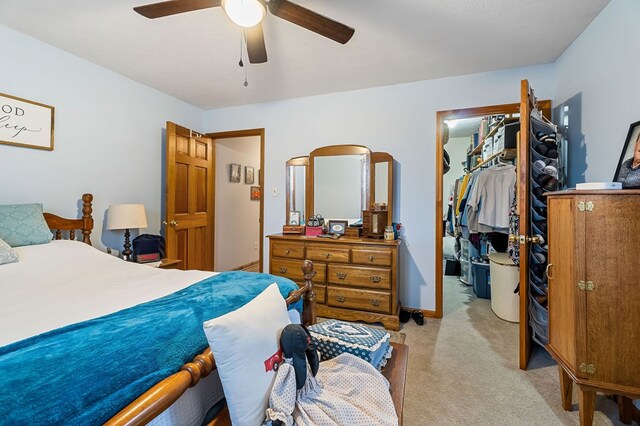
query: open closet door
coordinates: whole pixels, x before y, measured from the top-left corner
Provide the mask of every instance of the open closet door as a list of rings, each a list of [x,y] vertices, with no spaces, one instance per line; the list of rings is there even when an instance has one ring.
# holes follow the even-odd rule
[[[164,222],[166,241],[166,257],[181,260],[180,269],[195,269],[211,271],[213,267],[214,211],[214,175],[215,155],[213,140],[198,133],[167,121],[166,146],[166,217]]]
[[[529,232],[531,197],[531,112],[537,108],[547,120],[551,118],[551,101],[539,101],[535,98],[534,91],[530,86],[528,80],[521,80],[520,133],[518,152],[518,175],[517,192],[519,223],[519,233],[518,237],[520,253],[520,318],[519,325],[520,329],[519,338],[519,368],[525,370],[527,368],[533,345],[533,340],[529,314],[529,282],[530,278],[529,251],[533,236]]]

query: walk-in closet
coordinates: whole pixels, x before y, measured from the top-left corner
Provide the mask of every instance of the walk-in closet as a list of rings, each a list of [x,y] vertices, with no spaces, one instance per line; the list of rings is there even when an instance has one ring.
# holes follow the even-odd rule
[[[495,315],[502,320],[519,325],[519,341],[512,343],[520,347],[519,366],[525,370],[534,344],[544,349],[548,342],[547,275],[548,258],[546,193],[564,188],[565,163],[567,144],[557,126],[550,121],[550,101],[538,102],[525,79],[521,86],[522,103],[441,112],[442,128],[440,140],[442,144],[442,253],[443,287],[456,286],[467,294],[469,299],[485,299]]]

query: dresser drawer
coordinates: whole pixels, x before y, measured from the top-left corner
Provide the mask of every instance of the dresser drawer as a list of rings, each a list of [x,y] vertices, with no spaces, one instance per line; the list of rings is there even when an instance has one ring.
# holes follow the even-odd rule
[[[272,252],[271,256],[278,257],[290,258],[295,259],[304,259],[304,244],[300,243],[286,242],[274,241],[271,248]]]
[[[352,262],[356,264],[360,264],[384,266],[391,266],[392,260],[392,253],[391,249],[386,249],[352,248]]]
[[[390,303],[391,297],[390,293],[377,291],[356,289],[348,289],[329,286],[327,289],[327,305],[337,307],[348,308],[366,311],[385,313],[390,313]]]
[[[348,248],[334,247],[326,245],[317,245],[307,245],[307,259],[314,261],[320,261],[344,263],[348,263],[349,259],[350,249]]]
[[[328,267],[328,283],[351,286],[376,288],[379,289],[391,289],[391,270],[386,268],[354,266],[347,266],[330,264]]]
[[[292,260],[277,258],[271,258],[270,273],[274,275],[285,277],[298,282],[304,282],[303,272],[301,268],[303,261],[301,260]],[[312,281],[324,284],[326,279],[326,263],[314,262],[313,266],[316,274]]]

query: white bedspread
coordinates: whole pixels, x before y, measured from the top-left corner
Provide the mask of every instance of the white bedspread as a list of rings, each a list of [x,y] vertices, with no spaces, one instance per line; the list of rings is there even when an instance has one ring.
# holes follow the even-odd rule
[[[0,347],[63,326],[95,318],[167,295],[216,274],[212,272],[196,271],[165,270],[121,260],[80,242],[59,240],[47,244],[14,248],[20,256],[19,262],[0,266]]]

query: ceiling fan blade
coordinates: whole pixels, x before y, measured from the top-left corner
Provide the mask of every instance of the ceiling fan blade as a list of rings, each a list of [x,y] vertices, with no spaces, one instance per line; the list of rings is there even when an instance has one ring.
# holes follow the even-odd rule
[[[250,63],[254,64],[267,62],[267,55],[262,24],[261,22],[253,27],[246,29],[246,38],[248,58]]]
[[[268,4],[269,11],[274,15],[342,44],[346,44],[351,38],[355,31],[354,29],[310,10],[286,0],[271,0]]]
[[[170,0],[167,1],[151,4],[135,7],[134,10],[141,15],[151,19],[203,9],[221,6],[221,0]]]

